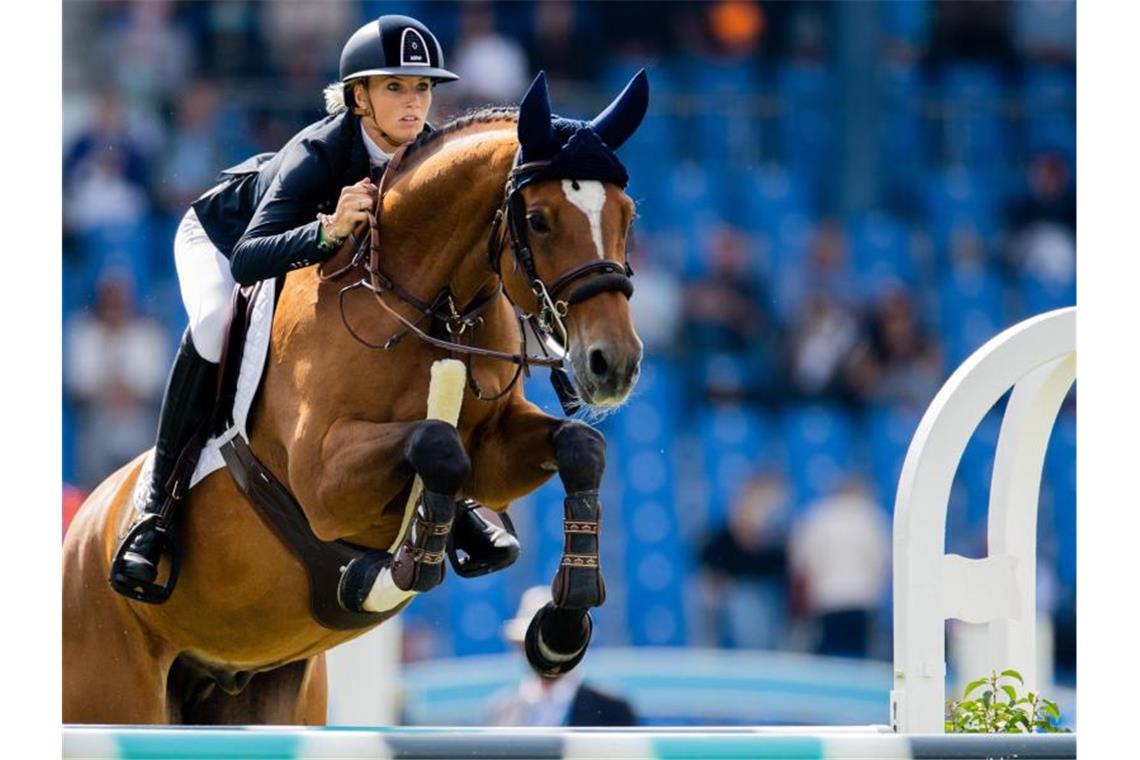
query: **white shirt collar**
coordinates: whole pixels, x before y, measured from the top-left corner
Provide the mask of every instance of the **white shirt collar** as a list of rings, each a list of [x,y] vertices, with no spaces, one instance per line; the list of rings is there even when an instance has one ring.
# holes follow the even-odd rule
[[[393,154],[385,152],[380,146],[375,143],[369,135],[361,121],[360,128],[366,150],[369,156],[371,166],[376,167],[384,164],[392,158]]]

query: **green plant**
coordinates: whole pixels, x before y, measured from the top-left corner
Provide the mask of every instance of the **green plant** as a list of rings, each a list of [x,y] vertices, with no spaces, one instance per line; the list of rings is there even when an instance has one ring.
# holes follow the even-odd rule
[[[971,681],[964,689],[962,700],[948,702],[945,732],[950,733],[1004,733],[1065,732],[1069,731],[1056,726],[1061,716],[1057,704],[1032,691],[1020,696],[1012,682],[1025,686],[1022,676],[1016,670],[1004,670],[999,674],[993,670],[990,676]],[[971,700],[971,694],[981,689],[980,697]]]

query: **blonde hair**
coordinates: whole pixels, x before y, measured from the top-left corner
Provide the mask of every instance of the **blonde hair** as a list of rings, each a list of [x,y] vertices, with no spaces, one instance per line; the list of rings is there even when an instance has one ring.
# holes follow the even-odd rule
[[[323,89],[323,96],[326,112],[332,115],[348,110],[348,100],[346,96],[348,89],[359,83],[367,87],[368,77],[357,77],[345,82],[332,82]]]
[[[345,95],[346,84],[342,82],[333,82],[325,87],[323,91],[323,96],[326,112],[331,115],[334,115],[347,110]]]

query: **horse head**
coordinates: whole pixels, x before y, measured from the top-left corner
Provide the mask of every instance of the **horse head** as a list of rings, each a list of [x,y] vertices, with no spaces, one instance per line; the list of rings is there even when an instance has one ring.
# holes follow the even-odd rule
[[[626,248],[636,208],[624,191],[629,178],[615,151],[634,133],[644,116],[648,105],[648,80],[641,70],[603,112],[589,122],[553,116],[544,73],[539,74],[520,103],[517,127],[519,153],[511,181],[517,192],[513,238],[514,247],[528,249],[538,281],[549,287],[547,316],[559,329],[551,331],[565,349],[578,395],[587,405],[604,408],[616,406],[626,400],[639,374],[642,346],[633,324],[628,303],[632,290]],[[537,302],[540,312],[546,295],[537,287],[525,261],[520,258],[514,276],[505,276],[504,283],[512,300],[520,304]]]

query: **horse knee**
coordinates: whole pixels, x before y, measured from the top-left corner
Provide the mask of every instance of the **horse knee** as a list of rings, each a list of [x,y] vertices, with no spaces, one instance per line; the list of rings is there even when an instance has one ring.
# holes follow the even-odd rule
[[[555,430],[552,437],[556,461],[559,469],[559,474],[568,493],[598,489],[604,472],[606,444],[604,437],[599,431],[577,420],[564,420]]]
[[[453,494],[457,492],[470,473],[471,465],[455,427],[441,420],[426,420],[417,425],[408,442],[405,455],[408,462],[422,479],[427,490],[445,494]]]

